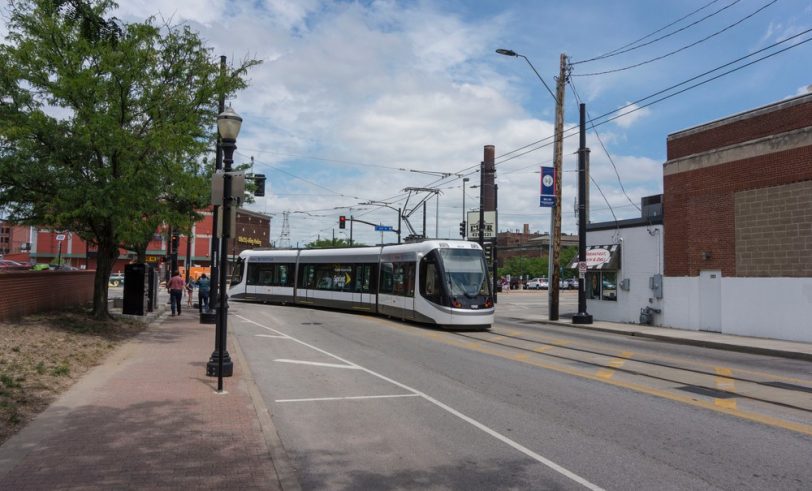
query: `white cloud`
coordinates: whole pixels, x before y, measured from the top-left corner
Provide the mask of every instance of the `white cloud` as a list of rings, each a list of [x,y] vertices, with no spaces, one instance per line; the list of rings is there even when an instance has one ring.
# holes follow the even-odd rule
[[[629,106],[619,112],[619,118],[612,120],[615,124],[625,129],[629,128],[639,120],[649,115],[651,111],[647,108],[641,108],[636,104],[627,105]]]
[[[794,96],[798,96],[803,95],[808,93],[812,93],[812,84],[804,86],[798,88]]]

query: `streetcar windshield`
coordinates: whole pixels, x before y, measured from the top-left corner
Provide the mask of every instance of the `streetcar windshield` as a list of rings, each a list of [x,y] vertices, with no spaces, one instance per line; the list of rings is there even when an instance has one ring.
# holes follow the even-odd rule
[[[475,249],[449,249],[443,248],[439,250],[445,273],[450,295],[455,297],[464,295],[469,298],[473,298],[479,295],[490,295],[490,290],[488,285],[486,268],[481,250]]]

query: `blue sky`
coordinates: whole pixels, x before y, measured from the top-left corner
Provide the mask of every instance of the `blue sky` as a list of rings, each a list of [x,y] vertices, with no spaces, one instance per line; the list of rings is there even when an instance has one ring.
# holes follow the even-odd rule
[[[319,237],[348,237],[338,229],[338,215],[353,215],[369,222],[397,225],[395,211],[357,204],[369,200],[383,200],[402,207],[405,187],[439,187],[439,236],[456,238],[462,214],[462,186],[459,178],[440,180],[432,175],[413,171],[459,173],[481,162],[485,145],[495,145],[497,157],[553,135],[554,101],[523,59],[497,55],[496,48],[509,48],[526,56],[552,88],[562,51],[575,62],[601,55],[641,38],[698,9],[705,8],[645,41],[685,28],[650,45],[601,60],[573,65],[572,82],[591,116],[597,116],[812,28],[812,4],[808,0],[574,1],[364,1],[274,0],[246,2],[179,0],[122,1],[117,16],[134,21],[155,13],[199,31],[217,54],[239,59],[249,55],[265,61],[250,73],[251,87],[229,102],[244,119],[236,160],[255,159],[255,170],[268,176],[267,196],[249,208],[273,214],[272,239],[280,238],[283,211],[289,211],[291,245],[302,245]],[[606,198],[592,184],[592,221],[611,220],[610,204],[617,219],[636,217],[640,197],[661,192],[667,134],[806,92],[811,82],[812,41],[597,128],[611,155],[626,193],[593,132],[588,135],[592,176]],[[532,231],[549,231],[549,210],[538,208],[538,166],[552,163],[551,146],[506,161],[496,158],[501,230],[516,230],[528,223]],[[577,136],[565,141],[563,196],[563,231],[575,233],[576,157]],[[705,42],[636,68],[593,77],[585,74],[630,66],[671,52],[709,36]],[[578,110],[572,90],[567,88],[565,126],[577,124]],[[367,225],[356,224],[354,239],[372,244],[381,238]],[[435,234],[435,199],[428,205],[427,230]],[[478,189],[467,189],[467,208],[478,204]],[[810,32],[762,55],[812,37]],[[413,223],[419,229],[423,219],[415,212]],[[478,182],[478,174],[471,174],[469,186]],[[720,10],[692,27],[687,25]]]

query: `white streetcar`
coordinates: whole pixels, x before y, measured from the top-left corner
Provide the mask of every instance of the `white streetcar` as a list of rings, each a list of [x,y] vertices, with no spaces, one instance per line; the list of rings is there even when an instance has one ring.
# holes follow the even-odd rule
[[[316,306],[379,314],[399,319],[438,325],[450,329],[489,329],[494,320],[494,304],[483,251],[477,243],[451,240],[427,240],[418,243],[358,248],[290,250],[245,250],[240,255],[228,294],[231,299],[247,301]]]

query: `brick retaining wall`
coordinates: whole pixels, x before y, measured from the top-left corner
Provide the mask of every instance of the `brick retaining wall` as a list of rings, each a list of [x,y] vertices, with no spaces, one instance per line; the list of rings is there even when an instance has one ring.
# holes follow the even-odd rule
[[[80,306],[92,303],[95,271],[32,271],[4,272],[0,273],[0,321],[15,319],[33,313],[55,310],[71,306]]]

